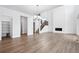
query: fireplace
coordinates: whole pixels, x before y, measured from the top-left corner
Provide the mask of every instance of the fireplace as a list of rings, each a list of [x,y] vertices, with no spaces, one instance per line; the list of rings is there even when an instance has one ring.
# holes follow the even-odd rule
[[[55,28],[55,31],[62,31],[62,28]]]

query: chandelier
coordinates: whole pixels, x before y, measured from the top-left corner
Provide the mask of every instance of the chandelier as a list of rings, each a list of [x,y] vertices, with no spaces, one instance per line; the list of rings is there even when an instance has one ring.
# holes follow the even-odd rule
[[[40,16],[39,10],[39,5],[35,5],[34,8],[35,6],[35,11],[34,9],[35,13],[32,15],[34,15],[33,18],[34,22],[35,20],[39,20],[38,21],[42,19]],[[38,13],[39,13],[39,14],[35,14]]]

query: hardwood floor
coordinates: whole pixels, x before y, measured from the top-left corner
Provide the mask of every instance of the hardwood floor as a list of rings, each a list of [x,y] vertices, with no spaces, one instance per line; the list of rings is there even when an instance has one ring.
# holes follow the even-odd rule
[[[24,35],[20,38],[11,39],[9,38],[4,38],[4,39],[0,41],[0,53],[22,53],[20,52],[25,53],[78,53],[79,51],[79,40],[78,42],[79,38],[79,37],[75,35],[64,34],[52,33],[44,33],[42,34],[36,34],[32,36],[28,36],[28,37]]]

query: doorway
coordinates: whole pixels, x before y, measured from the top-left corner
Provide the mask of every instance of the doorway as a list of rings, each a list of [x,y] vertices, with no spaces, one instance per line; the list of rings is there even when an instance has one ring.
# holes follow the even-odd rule
[[[27,35],[27,17],[23,16],[21,16],[21,35]]]

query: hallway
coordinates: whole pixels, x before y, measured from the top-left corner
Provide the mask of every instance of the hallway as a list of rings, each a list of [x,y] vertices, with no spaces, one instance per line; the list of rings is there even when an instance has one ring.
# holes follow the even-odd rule
[[[6,38],[0,41],[0,52],[4,53],[8,53],[6,52],[11,53],[76,53],[74,52],[78,53],[77,52],[79,53],[79,42],[77,41],[79,38],[79,37],[78,37],[75,35],[64,34],[54,33],[41,33],[43,34],[38,34],[31,36],[26,37],[24,34],[21,38],[9,39],[11,38]]]

